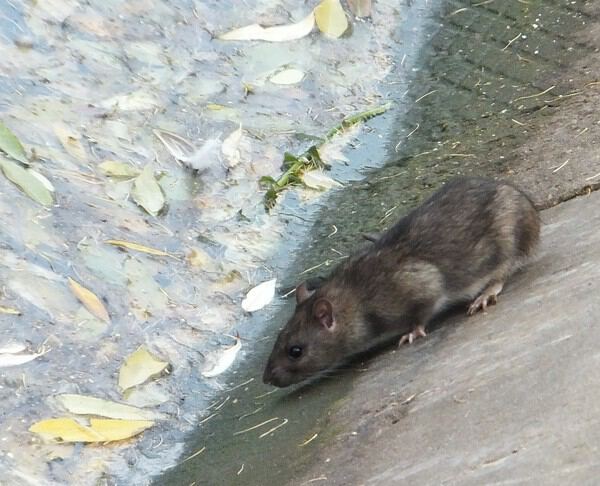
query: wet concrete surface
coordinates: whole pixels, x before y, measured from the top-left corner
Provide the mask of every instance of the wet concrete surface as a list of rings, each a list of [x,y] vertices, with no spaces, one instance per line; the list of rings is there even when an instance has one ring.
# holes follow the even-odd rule
[[[584,432],[586,422],[594,423],[597,409],[586,396],[586,386],[594,386],[593,336],[574,332],[579,326],[592,333],[592,275],[600,270],[592,264],[593,218],[597,221],[599,197],[593,193],[545,212],[544,244],[538,260],[510,283],[497,308],[468,320],[456,317],[417,345],[370,360],[366,367],[361,361],[331,377],[299,389],[273,392],[259,382],[263,363],[277,329],[290,314],[293,303],[284,304],[267,326],[272,332],[258,343],[231,384],[251,382],[231,392],[226,389],[207,416],[214,414],[191,439],[185,458],[204,450],[156,480],[155,484],[479,484],[497,481],[528,482],[533,476],[547,484],[546,471],[554,471],[564,480],[572,472],[582,478],[593,478],[593,428]],[[405,87],[391,79],[389,89],[396,93],[399,117],[387,148],[389,164],[334,195],[325,204],[314,225],[311,239],[291,264],[284,287],[310,276],[325,275],[338,259],[362,244],[359,233],[383,230],[435,188],[454,175],[471,174],[510,178],[530,192],[540,207],[548,207],[597,188],[600,163],[595,152],[598,135],[596,74],[600,63],[593,33],[598,21],[598,9],[589,2],[483,2],[476,8],[465,2],[443,2],[443,10],[435,13],[420,61]],[[370,148],[377,140],[366,135],[355,154],[376,165]],[[573,318],[561,319],[565,289],[573,292]],[[585,409],[568,429],[559,427],[580,407]],[[584,376],[565,393],[561,391],[580,370]],[[582,248],[572,255],[575,235]],[[575,461],[579,450],[589,461]],[[580,369],[580,354],[588,356]],[[517,34],[526,35],[507,46]]]
[[[455,318],[412,347],[386,353],[369,363],[369,370],[360,376],[339,410],[331,416],[328,426],[339,431],[332,445],[322,451],[319,463],[302,480],[296,479],[289,484],[301,484],[312,479],[312,484],[342,485],[441,484],[479,485],[486,484],[596,484],[600,468],[597,437],[600,432],[600,378],[598,373],[600,329],[598,325],[600,283],[600,192],[564,203],[543,213],[542,247],[537,259],[516,276],[501,296],[497,305],[484,314]]]

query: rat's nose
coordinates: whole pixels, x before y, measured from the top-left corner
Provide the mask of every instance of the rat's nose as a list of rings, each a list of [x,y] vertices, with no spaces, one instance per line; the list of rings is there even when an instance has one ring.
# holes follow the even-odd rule
[[[263,383],[268,384],[272,384],[273,376],[271,369],[271,368],[268,364],[264,371],[263,376]]]

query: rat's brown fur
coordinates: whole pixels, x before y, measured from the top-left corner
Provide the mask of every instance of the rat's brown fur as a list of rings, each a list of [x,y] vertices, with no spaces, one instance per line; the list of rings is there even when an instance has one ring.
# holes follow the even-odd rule
[[[451,305],[472,300],[469,314],[494,302],[503,284],[533,251],[539,239],[540,225],[539,216],[530,199],[518,189],[507,183],[467,177],[452,180],[422,204],[403,218],[370,246],[354,255],[336,268],[320,288],[309,292],[303,283],[297,288],[297,306],[294,314],[278,336],[264,374],[264,382],[286,387],[340,363],[352,355],[365,350],[382,340],[423,329],[434,315]],[[289,357],[292,346],[301,347],[301,357]]]

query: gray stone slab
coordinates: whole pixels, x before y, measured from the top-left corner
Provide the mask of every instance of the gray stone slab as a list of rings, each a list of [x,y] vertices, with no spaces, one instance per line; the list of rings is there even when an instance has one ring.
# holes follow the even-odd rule
[[[443,484],[448,485],[517,484],[598,484],[600,476],[600,208],[600,193],[596,192],[567,202],[543,212],[542,244],[536,259],[511,280],[496,306],[474,317],[455,317],[414,346],[386,353],[373,359],[341,407],[331,418],[330,429],[340,431],[332,445],[320,454],[321,461],[298,484],[314,479],[312,484],[345,485]]]

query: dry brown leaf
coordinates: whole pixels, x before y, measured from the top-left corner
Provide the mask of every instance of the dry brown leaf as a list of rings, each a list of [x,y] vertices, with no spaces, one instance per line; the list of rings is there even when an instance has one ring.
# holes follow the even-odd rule
[[[106,240],[105,243],[122,248],[129,249],[137,251],[156,256],[165,256],[177,259],[175,256],[163,251],[143,245],[136,243],[123,240],[112,240]]]
[[[70,289],[77,298],[92,315],[105,322],[110,322],[110,317],[105,307],[98,297],[92,292],[71,278],[69,276],[68,280]]]

